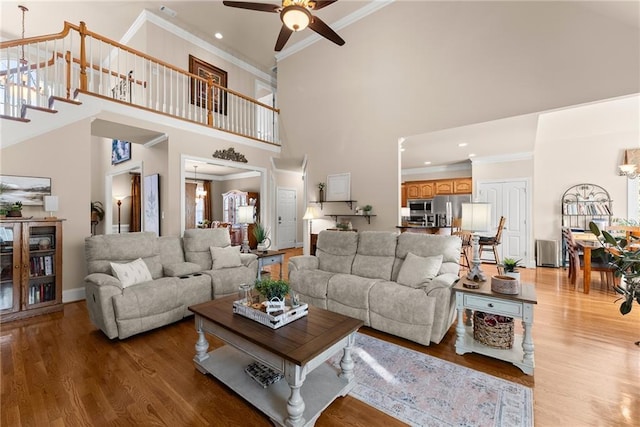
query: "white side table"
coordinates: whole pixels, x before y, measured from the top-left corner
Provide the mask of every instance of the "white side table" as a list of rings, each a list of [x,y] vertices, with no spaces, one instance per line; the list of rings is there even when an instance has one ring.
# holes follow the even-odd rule
[[[458,316],[456,331],[457,335],[456,344],[456,353],[461,355],[470,352],[474,352],[509,362],[520,368],[524,372],[529,375],[534,375],[534,348],[532,336],[533,314],[533,307],[537,302],[534,284],[523,283],[520,295],[510,295],[495,293],[491,291],[490,281],[483,282],[478,289],[471,289],[463,287],[464,279],[460,279],[454,286]],[[474,340],[471,319],[465,325],[464,318],[464,310],[476,310],[521,319],[524,332],[523,336],[515,334],[513,349],[500,349],[492,348]]]
[[[280,269],[279,278],[282,279],[282,269],[285,255],[285,251],[252,251],[250,252],[258,256],[258,271],[257,276],[258,280],[261,279],[261,272],[264,267],[276,264],[280,264]]]

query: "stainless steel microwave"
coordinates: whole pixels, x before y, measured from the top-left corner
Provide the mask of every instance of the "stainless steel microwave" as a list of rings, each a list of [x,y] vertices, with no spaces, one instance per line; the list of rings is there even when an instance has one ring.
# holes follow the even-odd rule
[[[407,200],[408,206],[410,210],[410,215],[415,216],[429,214],[434,213],[432,212],[433,206],[433,199],[411,199]]]

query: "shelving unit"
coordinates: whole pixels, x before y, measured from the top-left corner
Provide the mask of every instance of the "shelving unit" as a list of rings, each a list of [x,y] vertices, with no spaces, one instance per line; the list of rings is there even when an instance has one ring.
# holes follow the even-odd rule
[[[344,200],[342,201],[312,201],[309,203],[319,204],[321,209],[323,209],[324,202],[325,203],[345,203],[350,207],[348,208],[353,209],[353,203],[358,202],[355,200]]]
[[[363,217],[367,219],[368,224],[370,224],[371,218],[376,216],[375,214],[373,215],[365,215],[345,214],[328,214],[324,216],[333,217],[336,222],[338,221],[338,217]]]
[[[39,220],[0,220],[0,323],[62,310],[62,220],[49,221]]]
[[[367,215],[363,214],[362,215],[350,214],[325,214],[325,216],[333,218],[337,222],[339,217],[361,217],[366,218],[368,224],[372,223],[371,222],[371,218],[376,216],[375,214],[371,215]],[[339,201],[312,201],[309,203],[319,204],[322,210],[325,203],[346,203],[349,209],[353,210],[353,204],[357,202],[356,200],[343,200]]]

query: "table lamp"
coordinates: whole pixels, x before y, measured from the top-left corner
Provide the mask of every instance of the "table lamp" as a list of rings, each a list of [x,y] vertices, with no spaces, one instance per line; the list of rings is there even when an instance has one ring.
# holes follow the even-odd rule
[[[473,253],[472,266],[467,275],[467,279],[474,281],[486,281],[486,277],[480,266],[481,263],[479,251],[479,236],[476,232],[483,232],[488,231],[491,226],[491,204],[487,203],[461,203],[462,213],[461,230],[472,231]]]
[[[48,220],[55,220],[58,218],[53,215],[55,213],[54,212],[58,211],[59,206],[58,205],[58,196],[44,196],[44,209],[49,212],[49,216],[48,216],[43,219]]]
[[[401,207],[401,219],[402,223],[406,224],[408,221],[410,217],[410,208],[408,207]]]
[[[248,238],[248,224],[254,223],[254,206],[238,206],[238,215],[237,219],[238,223],[242,224],[243,232],[243,242],[241,248],[241,253],[249,253],[250,251],[249,243]]]

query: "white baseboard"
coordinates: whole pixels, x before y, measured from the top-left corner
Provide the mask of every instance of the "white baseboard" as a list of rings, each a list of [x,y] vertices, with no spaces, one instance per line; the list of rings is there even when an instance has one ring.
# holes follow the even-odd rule
[[[86,299],[85,288],[83,287],[67,290],[63,290],[62,301],[64,303],[78,301]]]

